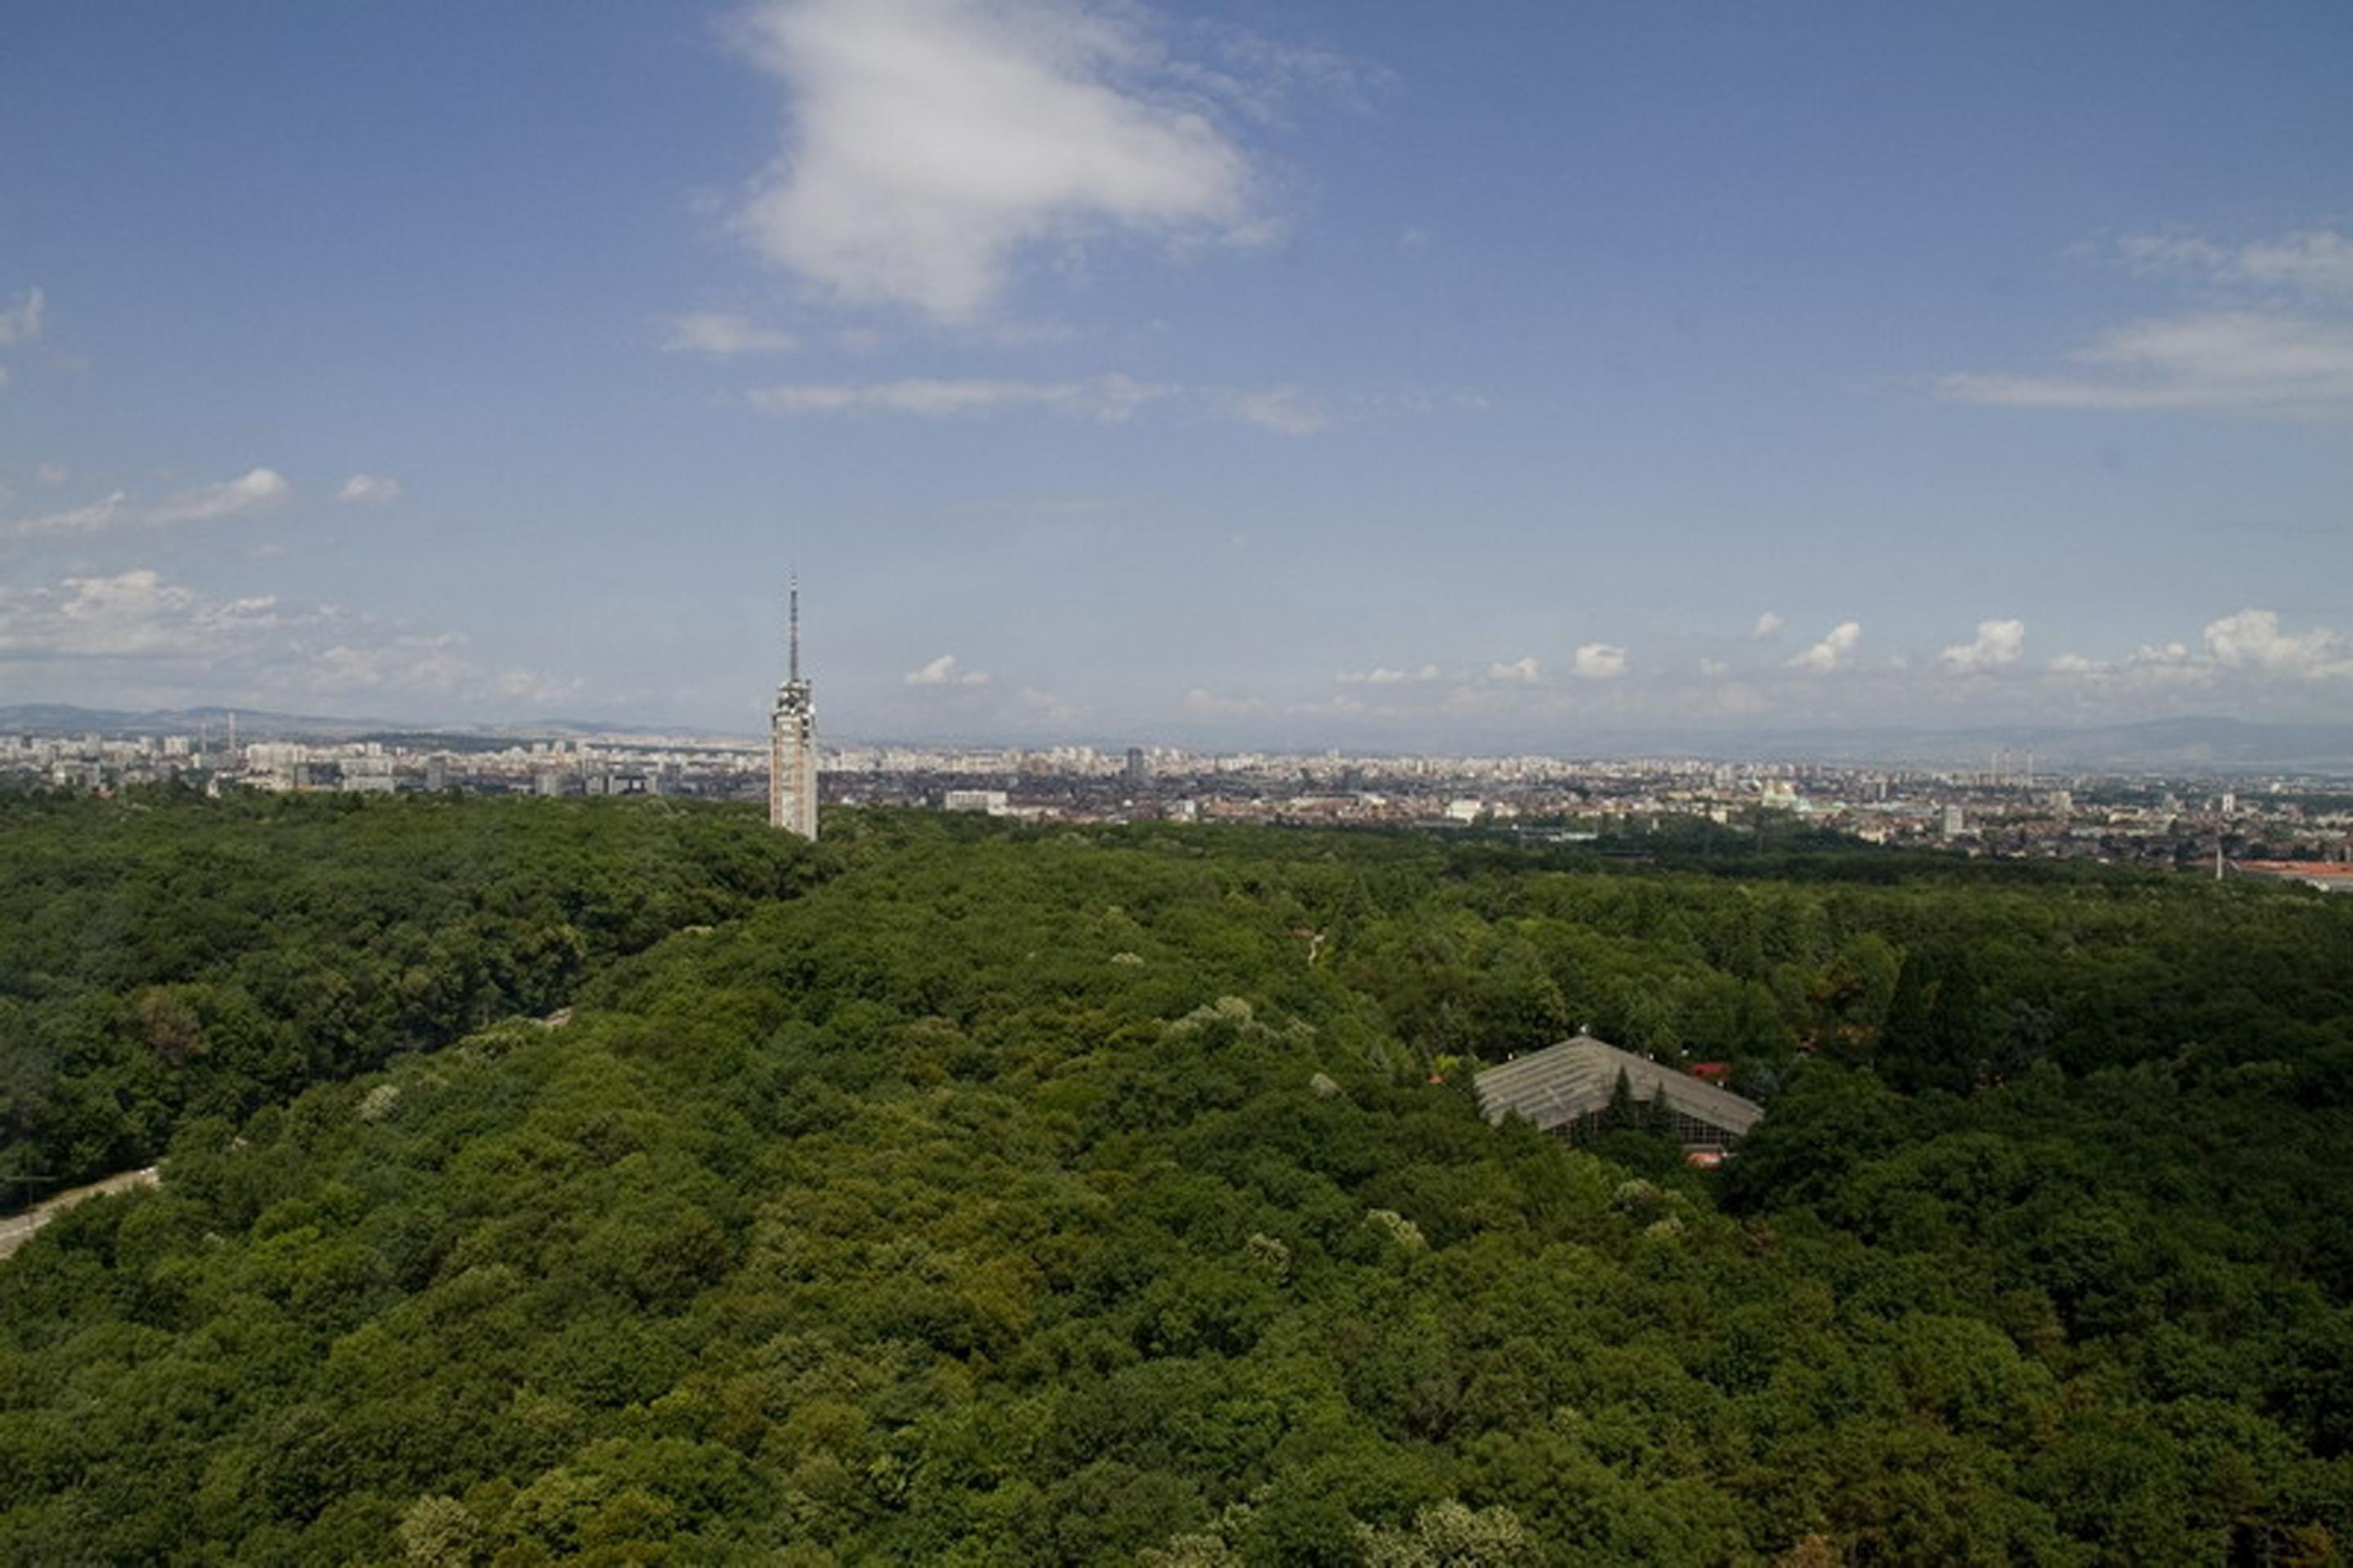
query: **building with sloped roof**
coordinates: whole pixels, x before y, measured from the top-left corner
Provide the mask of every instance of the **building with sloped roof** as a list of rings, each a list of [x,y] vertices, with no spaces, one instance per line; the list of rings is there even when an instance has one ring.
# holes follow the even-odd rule
[[[1621,1079],[1634,1107],[1652,1107],[1687,1151],[1723,1151],[1753,1127],[1765,1112],[1752,1101],[1671,1067],[1582,1034],[1478,1073],[1472,1083],[1483,1114],[1492,1124],[1516,1115],[1544,1131],[1576,1142],[1604,1129]]]

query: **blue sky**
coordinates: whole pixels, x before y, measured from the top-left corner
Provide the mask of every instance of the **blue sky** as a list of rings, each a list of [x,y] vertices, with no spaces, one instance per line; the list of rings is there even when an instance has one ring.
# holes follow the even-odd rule
[[[2185,713],[2341,719],[2353,701],[2353,10],[2343,5],[1086,5],[1071,0],[796,0],[722,6],[35,5],[16,16],[0,76],[0,701],[237,705],[431,720],[579,715],[752,731],[776,678],[783,574],[802,573],[822,722],[831,735],[1577,751],[1580,735],[1832,726],[2087,723]]]

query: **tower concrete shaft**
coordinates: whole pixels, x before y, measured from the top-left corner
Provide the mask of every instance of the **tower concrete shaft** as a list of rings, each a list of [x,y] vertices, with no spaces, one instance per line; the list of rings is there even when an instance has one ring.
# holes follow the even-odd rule
[[[814,842],[818,836],[818,778],[816,728],[812,685],[800,673],[797,577],[793,578],[788,594],[788,645],[787,679],[778,688],[771,716],[769,814],[771,827],[791,832]]]

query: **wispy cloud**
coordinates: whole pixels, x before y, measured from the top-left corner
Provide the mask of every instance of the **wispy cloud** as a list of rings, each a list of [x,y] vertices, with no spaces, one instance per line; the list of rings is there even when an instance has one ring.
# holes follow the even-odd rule
[[[1940,395],[1959,401],[2000,406],[2105,410],[2203,410],[2284,418],[2353,418],[2353,238],[2330,230],[2307,230],[2272,238],[2233,243],[2195,235],[2143,235],[2126,238],[2109,254],[2136,274],[2171,282],[2185,294],[2181,309],[2111,327],[2064,356],[2063,367],[2049,371],[1947,374],[1935,379]]]
[[[286,620],[275,599],[266,596],[212,601],[148,568],[108,576],[69,577],[54,587],[0,589],[0,659],[200,659],[245,636],[277,630]]]
[[[1978,622],[1976,637],[1969,642],[1946,647],[1939,655],[1939,662],[1948,669],[1963,673],[1982,672],[2014,664],[2022,657],[2026,628],[2021,620],[1989,619]]]
[[[397,479],[384,475],[353,474],[336,491],[336,499],[343,503],[370,505],[385,504],[400,499],[406,489]]]
[[[1146,381],[1114,372],[1082,380],[1048,381],[993,378],[915,377],[877,382],[803,382],[776,384],[745,392],[744,400],[761,411],[786,416],[888,413],[931,418],[978,416],[1014,409],[1038,409],[1107,422],[1124,421],[1149,405],[1179,406],[1198,417],[1241,423],[1282,436],[1309,436],[1328,428],[1332,421],[1316,400],[1295,388],[1203,387]]]
[[[41,288],[34,287],[19,297],[16,303],[0,307],[0,349],[34,342],[40,337],[44,327],[45,296]],[[0,389],[5,389],[12,381],[12,372],[8,366],[0,364]]]
[[[44,291],[38,287],[34,287],[19,297],[14,304],[0,308],[0,348],[37,341],[42,334],[45,322],[46,300]]]
[[[1785,619],[1778,613],[1768,610],[1760,614],[1753,624],[1748,635],[1751,640],[1757,641],[1767,640],[1775,636],[1786,627]]]
[[[420,630],[332,605],[291,605],[272,595],[215,597],[146,567],[114,574],[69,577],[52,585],[26,588],[0,585],[0,662],[13,667],[12,685],[45,674],[70,678],[79,689],[103,688],[111,680],[216,696],[223,687],[284,694],[331,694],[366,693],[448,696],[492,689],[521,700],[553,701],[576,691],[578,683],[527,669],[493,667],[476,657],[463,634]]]
[[[1199,94],[1176,90],[1140,9],[1084,7],[1070,0],[769,0],[741,32],[748,55],[786,88],[786,148],[735,220],[755,249],[846,302],[908,306],[944,322],[973,319],[1006,293],[1020,253],[1044,240],[1073,245],[1108,234],[1178,238],[1247,238],[1259,231],[1249,163],[1241,149],[1208,118]]]
[[[1203,687],[1188,689],[1181,700],[1182,709],[1188,715],[1204,717],[1227,717],[1261,715],[1270,711],[1276,705],[1264,696],[1239,695],[1216,693]]]
[[[1017,693],[1015,702],[1017,708],[1039,722],[1050,725],[1069,725],[1082,719],[1084,711],[1075,704],[1050,691],[1032,686],[1025,686]]]
[[[1303,436],[1328,429],[1333,418],[1319,401],[1293,387],[1283,387],[1261,389],[1235,389],[1223,394],[1219,400],[1220,410],[1229,418],[1282,435]]]
[[[987,673],[960,669],[955,654],[943,654],[902,676],[902,684],[914,687],[979,687],[987,685],[991,678]]]
[[[2118,251],[2130,266],[2143,272],[2307,295],[2353,294],[2353,238],[2329,230],[2314,229],[2236,244],[2198,235],[2154,234],[2126,237],[2118,243]]]
[[[934,418],[983,413],[1010,408],[1041,408],[1103,420],[1123,420],[1145,405],[1170,395],[1173,389],[1145,383],[1124,376],[1112,374],[1085,381],[1050,382],[987,379],[914,378],[876,383],[792,383],[754,389],[744,396],[753,406],[767,412],[785,415],[832,414],[857,411],[881,411]]]
[[[1499,662],[1492,664],[1487,673],[1487,679],[1496,682],[1534,683],[1543,679],[1541,665],[1534,656],[1525,656],[1519,660],[1507,662]]]
[[[2216,409],[2263,414],[2340,417],[2353,413],[2353,323],[2251,311],[2224,311],[2147,320],[2116,328],[2068,358],[2083,370],[2063,375],[1949,375],[1937,382],[1946,397],[1967,402],[2026,407],[2100,409]]]
[[[281,474],[268,468],[256,468],[235,479],[182,491],[147,511],[143,520],[151,525],[162,526],[183,523],[209,521],[265,507],[288,497],[292,487]]]
[[[795,335],[782,330],[756,325],[744,316],[713,313],[693,313],[672,317],[662,347],[667,352],[695,353],[720,359],[743,355],[790,352],[800,346]]]
[[[1393,686],[1433,683],[1443,678],[1440,667],[1433,662],[1409,669],[1377,666],[1362,672],[1343,672],[1335,677],[1336,683],[1345,685]]]
[[[135,505],[128,493],[120,490],[81,505],[0,524],[0,538],[24,539],[94,535],[127,527],[163,527],[209,521],[269,508],[291,495],[292,486],[277,471],[259,467],[237,478],[181,491],[145,507]]]
[[[1811,673],[1828,673],[1849,662],[1861,640],[1862,629],[1859,621],[1848,620],[1837,624],[1820,640],[1788,661],[1788,667]]]
[[[82,505],[0,524],[0,537],[23,538],[95,534],[113,528],[135,515],[127,492],[116,491]]]

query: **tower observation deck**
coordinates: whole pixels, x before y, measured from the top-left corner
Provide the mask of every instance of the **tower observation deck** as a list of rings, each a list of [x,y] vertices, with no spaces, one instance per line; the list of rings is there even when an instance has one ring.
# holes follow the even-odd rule
[[[802,678],[800,667],[797,577],[793,578],[788,592],[788,673],[778,688],[771,715],[769,818],[772,828],[789,831],[813,842],[818,837],[818,775],[812,683]]]

